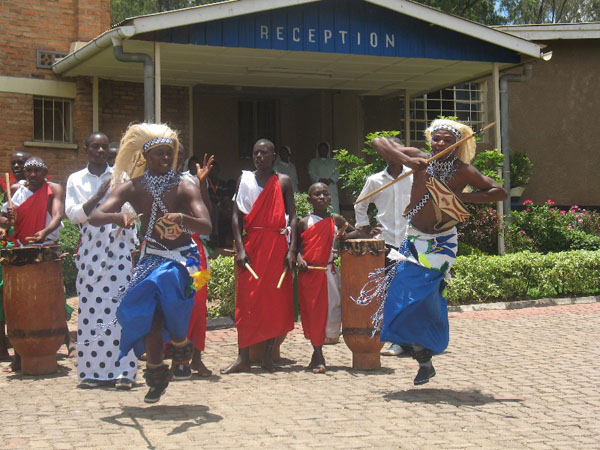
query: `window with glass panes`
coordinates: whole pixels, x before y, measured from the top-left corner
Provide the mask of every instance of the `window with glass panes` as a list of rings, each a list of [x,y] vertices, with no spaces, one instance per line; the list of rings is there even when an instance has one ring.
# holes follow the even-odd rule
[[[484,125],[485,117],[485,83],[470,82],[428,93],[410,100],[410,141],[424,141],[424,131],[431,122],[440,116],[456,116],[458,121],[465,123],[476,129]]]
[[[43,97],[36,96],[34,99],[34,140],[44,142],[69,143],[73,143],[72,130],[72,100],[63,98]]]

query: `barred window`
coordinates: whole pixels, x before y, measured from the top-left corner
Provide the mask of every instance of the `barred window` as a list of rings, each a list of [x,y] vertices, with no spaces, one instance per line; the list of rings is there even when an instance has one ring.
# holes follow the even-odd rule
[[[475,128],[480,128],[485,122],[485,83],[471,82],[462,84],[425,94],[425,95],[410,100],[410,135],[411,141],[424,141],[424,132],[430,122],[441,116],[452,116],[457,117],[459,121],[467,124]]]
[[[36,96],[34,99],[34,141],[61,143],[73,143],[72,128],[72,100],[62,98],[42,97]]]
[[[279,105],[277,100],[243,100],[238,102],[238,150],[240,159],[251,159],[254,145],[259,138],[266,138],[277,144],[279,136]]]

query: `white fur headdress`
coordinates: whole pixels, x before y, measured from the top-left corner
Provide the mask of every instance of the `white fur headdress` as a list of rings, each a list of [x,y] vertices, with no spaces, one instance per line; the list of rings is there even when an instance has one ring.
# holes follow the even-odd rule
[[[435,119],[425,131],[425,134],[427,141],[431,142],[432,134],[436,131],[441,129],[449,131],[457,137],[457,140],[475,135],[473,131],[469,126],[462,123],[446,119]],[[476,143],[474,138],[464,141],[453,153],[462,161],[467,164],[470,164],[475,155],[475,151]]]
[[[123,136],[120,143],[120,149],[115,162],[113,177],[113,183],[118,184],[124,181],[138,177],[142,175],[146,168],[146,162],[145,153],[155,147],[163,145],[168,145],[172,147],[174,151],[173,168],[175,168],[179,146],[178,136],[177,132],[165,124],[141,123],[137,124],[131,124]]]

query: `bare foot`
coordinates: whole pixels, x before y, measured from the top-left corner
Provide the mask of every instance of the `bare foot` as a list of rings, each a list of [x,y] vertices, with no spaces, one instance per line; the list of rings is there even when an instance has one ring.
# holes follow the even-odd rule
[[[250,370],[250,364],[245,362],[241,358],[237,357],[239,358],[233,363],[227,367],[225,368],[220,369],[220,373],[223,374],[229,374],[243,372],[249,372]]]
[[[279,367],[275,365],[272,360],[263,360],[261,367],[268,372],[271,373],[275,372],[278,368]]]
[[[326,373],[326,368],[325,364],[319,364],[312,368],[312,373],[317,374],[322,374]]]
[[[212,371],[207,368],[199,356],[197,359],[194,354],[194,358],[192,360],[190,365],[191,369],[197,371],[197,372],[200,377],[209,377],[212,375]]]

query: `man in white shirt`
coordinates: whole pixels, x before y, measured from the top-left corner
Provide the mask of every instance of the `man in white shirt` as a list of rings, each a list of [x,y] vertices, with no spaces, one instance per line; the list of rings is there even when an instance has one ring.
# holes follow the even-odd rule
[[[387,250],[386,255],[393,250],[399,251],[406,233],[408,223],[402,214],[409,203],[413,179],[411,175],[385,189],[369,199],[354,206],[356,222],[355,227],[368,235],[371,231],[369,218],[367,212],[370,203],[374,203],[377,209],[377,224],[375,232],[379,229],[380,233],[375,236],[385,241]],[[359,196],[360,199],[384,185],[392,181],[402,174],[407,169],[402,165],[388,161],[388,166],[382,171],[369,176]],[[392,344],[386,349],[381,353],[389,356],[396,356],[403,353],[403,349],[399,345]],[[386,257],[386,266],[391,262]],[[401,145],[400,139],[394,138]]]
[[[289,176],[292,182],[293,193],[298,193],[298,179],[296,167],[292,161],[291,163],[291,151],[290,147],[286,145],[282,145],[280,150],[274,163],[273,168],[276,172],[284,174]]]
[[[119,232],[116,225],[93,226],[88,223],[92,211],[106,199],[111,180],[112,170],[105,160],[109,144],[108,138],[102,133],[93,133],[86,140],[85,144],[88,157],[88,166],[68,177],[66,192],[66,216],[80,228],[81,240],[76,259],[78,274],[76,285],[79,299],[78,334],[78,357],[77,370],[81,388],[92,388],[114,381],[117,389],[130,389],[135,379],[137,371],[137,359],[132,352],[118,362],[120,329],[119,324],[100,330],[115,319],[117,306],[115,298],[120,287],[129,281],[132,267],[131,252],[135,247],[136,239],[134,229],[124,229]]]

